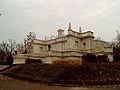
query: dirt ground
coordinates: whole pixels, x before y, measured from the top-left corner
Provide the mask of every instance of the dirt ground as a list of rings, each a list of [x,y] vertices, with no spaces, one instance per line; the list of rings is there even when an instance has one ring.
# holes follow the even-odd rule
[[[0,74],[0,80],[11,80],[12,78],[5,76],[4,76]]]
[[[27,81],[18,80],[6,77],[1,75],[1,77],[5,78],[4,79],[0,79],[0,90],[120,90],[120,88],[112,88],[114,87],[108,88],[92,88],[78,87],[68,87],[54,86],[43,85],[38,83],[27,82]]]

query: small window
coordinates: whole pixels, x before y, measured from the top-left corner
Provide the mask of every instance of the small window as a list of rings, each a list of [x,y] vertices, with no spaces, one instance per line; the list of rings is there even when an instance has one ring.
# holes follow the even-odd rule
[[[86,43],[84,41],[83,45],[86,46]]]
[[[84,51],[86,48],[86,43],[84,41],[83,46]]]
[[[48,50],[51,50],[51,45],[48,45]]]
[[[78,47],[79,46],[78,41],[75,41],[75,47]]]

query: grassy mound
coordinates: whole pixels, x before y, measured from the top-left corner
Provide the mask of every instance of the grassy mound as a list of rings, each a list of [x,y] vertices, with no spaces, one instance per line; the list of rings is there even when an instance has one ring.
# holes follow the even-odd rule
[[[57,65],[39,64],[21,65],[14,65],[10,67],[10,68],[3,71],[2,70],[2,74],[16,78],[25,79],[35,81],[42,83],[55,84],[67,84],[84,85],[115,85],[120,84],[120,64],[118,63],[108,63],[104,64],[84,64],[80,66],[64,65]]]

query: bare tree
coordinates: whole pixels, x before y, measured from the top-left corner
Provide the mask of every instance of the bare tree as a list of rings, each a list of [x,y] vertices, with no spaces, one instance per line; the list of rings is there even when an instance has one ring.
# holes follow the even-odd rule
[[[8,45],[9,53],[12,54],[14,49],[15,49],[16,43],[16,41],[11,39],[8,39]]]
[[[5,62],[3,61],[5,56],[5,53],[2,49],[0,44],[0,62]]]
[[[8,45],[5,41],[1,41],[3,42],[0,44],[1,57],[1,61],[4,61],[4,58],[6,58],[8,54],[8,47],[7,49]]]
[[[1,49],[7,54],[12,54],[13,51],[16,45],[16,44],[15,40],[9,39],[6,41],[2,41],[1,45]]]
[[[98,40],[103,40],[102,37],[99,36],[95,39]]]
[[[117,33],[116,38],[117,42],[117,46],[120,47],[120,31],[116,31]]]
[[[7,59],[10,57],[12,57],[13,49],[14,50],[16,45],[16,41],[12,39],[8,39],[7,41],[2,41],[2,43],[0,45],[0,49],[1,53],[0,51],[1,58],[2,60],[0,61],[4,61],[5,57]],[[14,58],[12,58],[12,59],[13,59]],[[8,62],[9,62],[9,61],[8,60]]]
[[[117,34],[113,44],[113,57],[115,62],[120,62],[120,31],[116,31]]]

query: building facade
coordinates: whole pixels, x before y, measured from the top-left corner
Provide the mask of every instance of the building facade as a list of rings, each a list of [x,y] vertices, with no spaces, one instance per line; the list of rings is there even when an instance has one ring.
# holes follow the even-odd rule
[[[112,61],[112,55],[113,49],[111,45],[107,42],[100,40],[95,40],[94,33],[91,31],[82,32],[81,27],[79,28],[79,32],[72,30],[71,25],[69,22],[68,32],[65,36],[64,31],[63,29],[59,29],[58,32],[57,37],[52,38],[52,37],[49,39],[45,38],[45,40],[36,39],[36,38],[35,34],[31,32],[30,34],[28,39],[28,45],[26,42],[25,46],[28,52],[29,53],[23,54],[19,54],[15,56],[16,60],[17,63],[18,61],[17,59],[19,58],[19,62],[24,62],[24,60],[28,58],[33,59],[40,59],[45,63],[54,63],[58,61],[59,62],[63,63],[67,63],[69,60],[69,63],[77,64],[82,62],[81,56],[82,56],[88,53],[92,53],[96,55],[103,54],[105,54],[109,56]],[[30,35],[33,38],[29,38]]]

